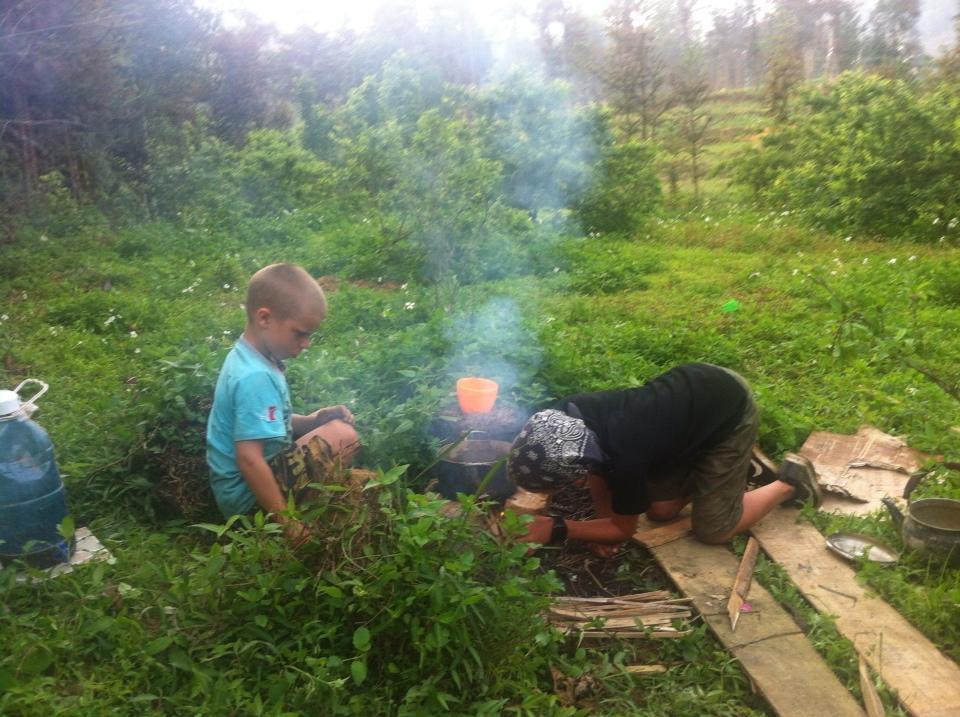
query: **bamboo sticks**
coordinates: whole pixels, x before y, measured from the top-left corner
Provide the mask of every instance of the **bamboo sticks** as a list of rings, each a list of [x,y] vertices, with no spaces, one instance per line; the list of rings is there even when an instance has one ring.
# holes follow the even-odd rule
[[[579,632],[584,638],[618,638],[629,639],[678,637],[689,634],[689,630],[675,627],[676,621],[689,619],[692,615],[689,598],[676,598],[668,591],[653,591],[615,597],[583,598],[565,596],[556,598],[549,608],[548,619],[556,626]]]

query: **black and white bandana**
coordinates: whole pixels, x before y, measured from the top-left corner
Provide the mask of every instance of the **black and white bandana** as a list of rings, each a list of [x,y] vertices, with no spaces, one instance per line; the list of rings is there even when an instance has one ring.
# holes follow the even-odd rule
[[[586,427],[582,419],[571,416],[558,410],[551,409],[534,414],[513,442],[508,461],[508,474],[517,484],[525,489],[535,491],[551,490],[562,487],[571,481],[584,477],[589,469],[602,463],[603,455],[594,433]]]

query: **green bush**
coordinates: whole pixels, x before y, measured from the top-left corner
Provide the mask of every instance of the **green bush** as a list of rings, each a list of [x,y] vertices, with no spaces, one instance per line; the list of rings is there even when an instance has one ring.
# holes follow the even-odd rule
[[[761,146],[734,163],[737,179],[751,187],[761,201],[775,208],[796,211],[816,225],[829,230],[889,237],[900,236],[929,239],[957,235],[960,198],[956,188],[960,182],[960,99],[943,89],[923,92],[918,86],[870,75],[844,73],[835,83],[808,91],[794,124],[780,126],[764,137]]]
[[[661,190],[654,166],[654,151],[650,146],[637,142],[628,142],[605,147],[592,179],[583,195],[574,205],[574,214],[585,232],[613,232],[631,234],[639,231],[661,202]]]
[[[625,291],[638,291],[647,288],[649,283],[645,276],[660,270],[660,261],[656,256],[650,255],[638,257],[631,251],[627,251],[620,245],[594,240],[593,241],[570,244],[566,253],[571,275],[571,288],[580,293],[589,295],[618,293]]]
[[[311,548],[294,555],[263,516],[204,526],[216,534],[218,541],[178,553],[169,540],[154,535],[136,554],[121,548],[115,567],[99,566],[53,581],[19,587],[11,570],[1,574],[0,596],[11,609],[0,614],[6,649],[0,657],[0,710],[5,714],[125,714],[142,709],[171,715],[218,714],[325,714],[330,715],[501,714],[508,705],[522,714],[569,714],[549,691],[548,664],[559,659],[559,636],[544,620],[546,595],[559,587],[556,579],[540,571],[524,545],[501,542],[481,528],[483,511],[467,503],[457,518],[442,515],[443,500],[403,491],[399,471],[392,471],[364,490],[366,509],[350,504],[333,487],[312,516],[320,533]]]

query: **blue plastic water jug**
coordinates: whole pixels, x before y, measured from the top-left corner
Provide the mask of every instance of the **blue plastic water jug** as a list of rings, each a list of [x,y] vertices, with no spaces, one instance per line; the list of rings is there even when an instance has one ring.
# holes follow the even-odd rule
[[[53,446],[46,431],[29,418],[35,409],[35,401],[49,388],[45,383],[28,378],[12,391],[0,390],[0,562],[7,563],[14,559],[20,559],[41,568],[69,560],[69,544],[58,532],[57,527],[67,515],[65,491],[55,460]],[[19,392],[29,382],[41,387],[28,401],[21,402]]]

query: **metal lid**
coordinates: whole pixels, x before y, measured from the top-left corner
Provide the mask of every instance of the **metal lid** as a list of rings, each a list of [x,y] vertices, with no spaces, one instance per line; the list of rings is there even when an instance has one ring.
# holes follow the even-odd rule
[[[0,390],[0,416],[4,416],[16,412],[20,408],[21,404],[19,397],[16,391],[8,390]]]

